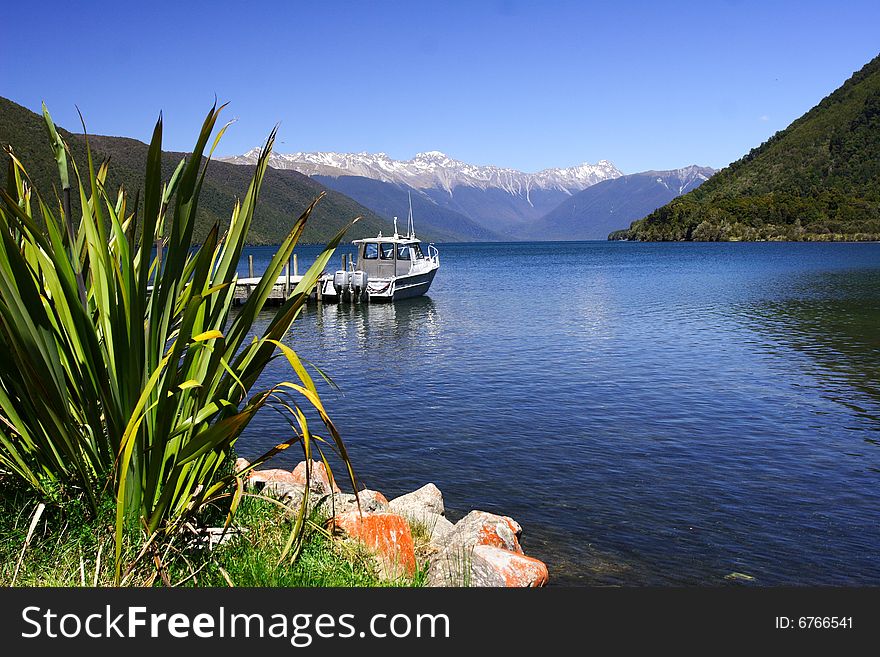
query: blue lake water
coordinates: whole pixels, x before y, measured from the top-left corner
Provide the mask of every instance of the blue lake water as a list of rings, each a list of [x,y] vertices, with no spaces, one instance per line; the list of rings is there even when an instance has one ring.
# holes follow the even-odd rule
[[[758,584],[880,584],[880,248],[880,244],[728,243],[718,244],[584,243],[441,244],[441,267],[428,296],[391,305],[308,305],[287,339],[302,357],[327,370],[342,391],[321,384],[323,397],[346,442],[362,482],[392,497],[432,481],[442,490],[452,519],[474,508],[509,514],[524,526],[524,550],[548,563],[553,583],[570,585],[723,584],[731,572],[750,574]],[[288,435],[283,417],[265,410],[239,442],[238,452],[253,457]],[[280,359],[266,371],[265,382],[293,377]],[[256,268],[261,271],[272,250],[254,248]],[[300,270],[319,250],[307,246],[299,250]],[[291,450],[275,462],[291,466],[302,457]]]

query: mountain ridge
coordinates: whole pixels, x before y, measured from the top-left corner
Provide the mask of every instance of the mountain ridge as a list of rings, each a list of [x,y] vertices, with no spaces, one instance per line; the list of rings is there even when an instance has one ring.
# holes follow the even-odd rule
[[[555,189],[566,192],[579,191],[599,181],[624,175],[609,160],[601,160],[595,164],[586,163],[566,168],[550,168],[534,173],[527,173],[511,168],[488,165],[475,165],[452,158],[438,150],[418,153],[409,160],[396,160],[383,153],[296,152],[292,153],[273,153],[269,163],[273,168],[293,169],[310,176],[318,175],[329,176],[354,175],[392,183],[403,184],[416,189],[436,187],[451,193],[456,186],[467,186],[480,188],[497,187],[512,194],[527,194],[533,189]],[[256,148],[241,155],[217,158],[225,162],[253,164],[260,150]]]
[[[608,239],[725,241],[733,240],[880,240],[880,56],[877,56],[807,112],[740,159],[720,171],[705,184],[659,208],[626,229],[612,233]]]
[[[524,236],[529,239],[554,240],[572,239],[585,240],[606,239],[608,233],[646,215],[680,195],[698,187],[710,178],[716,172],[711,167],[690,166],[666,171],[651,170],[600,182],[570,197],[533,224]]]
[[[391,219],[396,216],[403,220],[407,215],[409,204],[411,199],[415,224],[419,235],[430,233],[439,241],[502,241],[504,237],[464,215],[436,202],[430,195],[421,190],[417,190],[392,183],[387,183],[359,176],[341,176],[335,177],[315,175],[312,179],[353,199],[382,216]]]
[[[327,195],[317,206],[304,231],[302,243],[324,243],[356,215],[363,218],[348,232],[351,239],[389,230],[391,224],[374,212],[340,193],[296,172],[268,169],[248,238],[250,244],[279,244],[299,216],[322,191]],[[39,191],[47,201],[52,198],[53,186],[58,188],[58,174],[42,116],[10,100],[0,97],[0,147],[11,145]],[[246,193],[253,171],[251,167],[239,167],[212,159],[207,171],[196,220],[194,241],[202,241],[215,221],[224,229],[228,225],[235,201]],[[132,203],[134,191],[142,187],[148,145],[134,138],[97,135],[88,136],[96,162],[110,158],[107,188],[113,195],[122,184],[129,192]],[[59,127],[59,133],[66,141],[80,171],[85,171],[85,136]],[[180,159],[190,154],[162,151],[162,175],[167,180]],[[0,167],[0,184],[5,185],[7,166]],[[79,208],[78,195],[73,193],[74,212]]]
[[[425,151],[408,160],[396,160],[384,153],[367,153],[307,152],[273,154],[269,167],[296,170],[348,195],[388,218],[403,211],[387,211],[394,198],[399,206],[399,189],[423,196],[429,226],[439,232],[449,231],[454,225],[459,228],[455,233],[469,239],[516,239],[526,231],[529,223],[537,220],[567,198],[599,182],[623,176],[622,172],[607,160],[564,168],[550,168],[534,173],[526,173],[510,168],[487,165],[475,165],[452,158],[440,151]],[[222,158],[226,163],[251,164],[259,152],[253,149],[242,155]]]

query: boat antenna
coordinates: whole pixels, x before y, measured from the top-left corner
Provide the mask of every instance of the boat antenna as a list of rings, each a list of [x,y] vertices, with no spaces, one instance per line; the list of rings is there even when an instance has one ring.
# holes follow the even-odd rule
[[[397,222],[398,218],[396,216],[393,218],[394,230],[394,237],[395,239],[399,237],[398,232]]]
[[[409,204],[408,227],[407,226],[408,234],[407,236],[410,240],[415,238],[414,224],[412,206],[411,192],[408,190]]]

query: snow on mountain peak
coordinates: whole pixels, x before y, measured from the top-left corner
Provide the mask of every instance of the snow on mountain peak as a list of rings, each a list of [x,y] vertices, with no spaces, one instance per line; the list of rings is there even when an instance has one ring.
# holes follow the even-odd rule
[[[301,152],[285,154],[273,153],[269,162],[271,167],[283,169],[294,169],[306,175],[359,176],[421,189],[438,188],[451,192],[455,187],[464,186],[482,189],[499,188],[511,194],[528,197],[529,191],[537,189],[553,189],[572,194],[600,181],[623,175],[609,160],[601,160],[595,164],[585,163],[574,167],[546,169],[536,173],[526,173],[510,168],[475,165],[457,160],[440,151],[433,150],[418,153],[410,160],[395,160],[384,153],[369,153]],[[260,149],[252,149],[243,155],[219,159],[239,164],[255,162]]]
[[[419,159],[434,160],[447,160],[451,159],[441,151],[433,150],[429,151],[417,153],[414,159],[419,160]]]
[[[657,183],[662,185],[668,189],[677,190],[677,194],[682,194],[695,188],[710,178],[716,171],[709,167],[703,167],[696,165],[690,165],[685,167],[672,170],[660,171],[654,170],[635,175],[650,175],[654,177]]]

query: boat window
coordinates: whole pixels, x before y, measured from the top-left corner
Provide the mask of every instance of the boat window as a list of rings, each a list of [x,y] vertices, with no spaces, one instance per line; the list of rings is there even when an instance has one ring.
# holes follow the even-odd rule
[[[378,259],[378,245],[374,243],[366,243],[364,246],[364,253],[363,257],[366,259]]]
[[[403,260],[410,261],[410,249],[409,245],[398,245],[397,260]]]
[[[390,243],[380,243],[380,259],[387,260],[392,260],[394,257],[394,244]]]
[[[421,259],[425,256],[422,251],[420,243],[417,243],[410,245],[414,251],[415,259]]]

